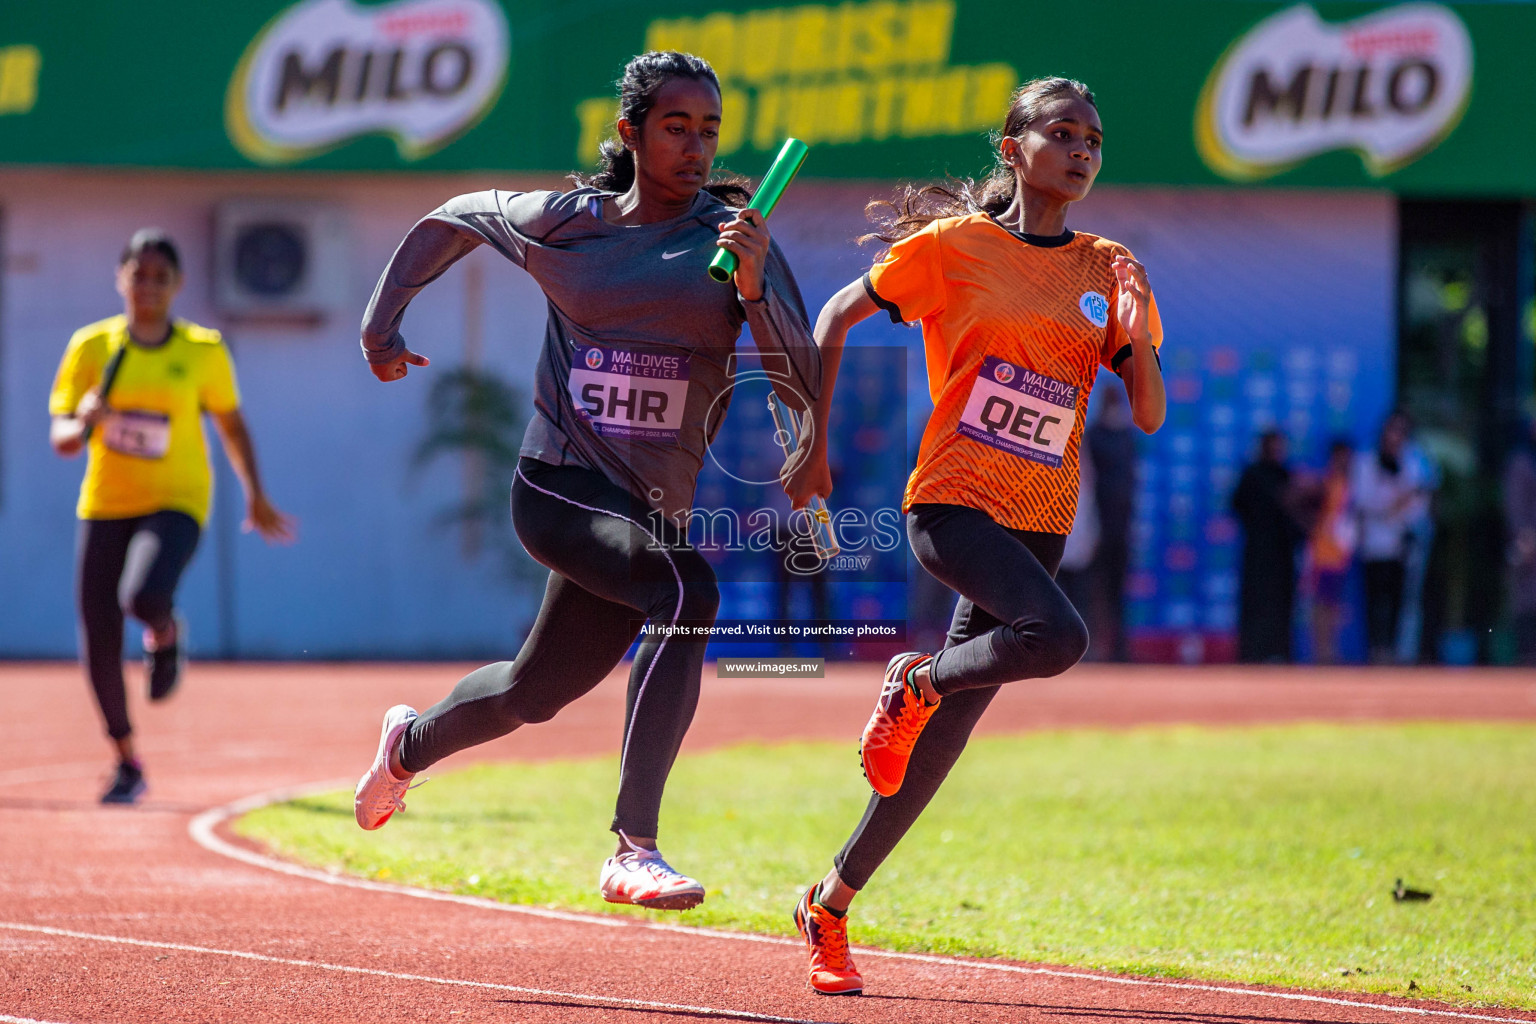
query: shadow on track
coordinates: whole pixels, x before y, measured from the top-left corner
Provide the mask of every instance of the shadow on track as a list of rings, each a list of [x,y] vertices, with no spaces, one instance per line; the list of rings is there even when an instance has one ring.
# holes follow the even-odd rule
[[[879,995],[866,992],[860,999],[899,1002],[932,1003],[1001,1007],[1035,1011],[1056,1016],[1089,1020],[1106,1020],[1152,1022],[1159,1024],[1335,1024],[1335,1018],[1310,1018],[1212,1013],[1208,1014],[1185,1011],[1132,1010],[1121,1008],[1097,1008],[1085,1006],[1065,1006],[1018,1001],[993,1001],[931,996]],[[1362,1003],[1362,1008],[1369,1009],[1369,1004]]]
[[[152,813],[173,814],[196,814],[208,809],[205,805],[165,801],[145,800],[133,805],[116,805],[104,804],[94,799],[69,800],[65,799],[10,797],[0,797],[0,810],[69,811],[93,811],[117,814]]]
[[[674,1009],[643,1006],[623,1006],[604,1002],[571,1000],[523,999],[499,998],[493,1002],[510,1005],[541,1006],[556,1008],[581,1008],[702,1020],[730,1020],[755,1022],[774,1021],[796,1021],[805,1024],[832,1024],[804,1018],[783,1017],[747,1011]]]
[[[486,809],[472,813],[432,811],[428,809],[410,811],[410,820],[420,822],[448,823],[466,827],[478,825],[527,823],[536,820],[536,815],[531,812],[515,808],[506,810]],[[297,810],[318,815],[351,818],[354,812],[350,800],[350,794],[343,793],[340,797],[330,800],[313,797],[302,797],[285,802],[284,806]]]

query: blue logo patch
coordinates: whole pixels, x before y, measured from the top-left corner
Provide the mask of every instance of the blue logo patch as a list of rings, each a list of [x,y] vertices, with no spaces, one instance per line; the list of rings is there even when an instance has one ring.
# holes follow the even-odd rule
[[[1084,316],[1096,327],[1103,328],[1107,325],[1108,317],[1108,301],[1102,294],[1092,291],[1083,293],[1079,301],[1079,307]]]

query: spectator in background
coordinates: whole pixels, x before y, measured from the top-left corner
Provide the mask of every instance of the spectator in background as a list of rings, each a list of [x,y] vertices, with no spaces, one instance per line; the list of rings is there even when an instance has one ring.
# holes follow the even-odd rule
[[[1244,532],[1239,591],[1239,660],[1246,663],[1286,663],[1292,660],[1292,619],[1296,586],[1296,549],[1305,534],[1295,515],[1291,472],[1287,466],[1287,440],[1281,432],[1272,428],[1261,435],[1258,458],[1243,470],[1233,495],[1232,508]]]
[[[1522,435],[1504,475],[1504,505],[1507,535],[1509,539],[1508,556],[1511,611],[1515,633],[1517,663],[1536,667],[1536,416],[1527,418]]]
[[[1419,662],[1423,622],[1422,597],[1435,526],[1432,497],[1440,484],[1439,467],[1415,438],[1412,422],[1404,415],[1406,434],[1403,458],[1421,484],[1421,491],[1406,507],[1404,516],[1405,532],[1404,581],[1402,607],[1394,643],[1396,660],[1401,664],[1411,664]]]
[[[1339,637],[1345,610],[1345,589],[1358,540],[1358,524],[1351,506],[1350,483],[1354,451],[1350,441],[1339,439],[1332,443],[1320,490],[1318,512],[1308,535],[1305,556],[1306,578],[1310,599],[1312,640],[1314,661],[1319,664],[1336,664],[1339,660]]]
[[[1367,647],[1372,664],[1390,664],[1395,660],[1397,636],[1403,600],[1407,556],[1412,534],[1410,528],[1419,505],[1428,493],[1421,462],[1405,457],[1410,427],[1407,417],[1394,411],[1384,423],[1376,450],[1357,456],[1351,493],[1360,521],[1360,554],[1364,571]]]
[[[1124,623],[1124,596],[1130,557],[1130,533],[1136,489],[1136,433],[1129,403],[1121,389],[1104,387],[1098,417],[1086,428],[1085,439],[1095,478],[1092,490],[1097,516],[1097,546],[1089,576],[1091,599],[1076,606],[1085,610],[1092,643],[1092,656],[1100,660],[1128,661],[1129,655]],[[1080,519],[1085,505],[1079,502]]]

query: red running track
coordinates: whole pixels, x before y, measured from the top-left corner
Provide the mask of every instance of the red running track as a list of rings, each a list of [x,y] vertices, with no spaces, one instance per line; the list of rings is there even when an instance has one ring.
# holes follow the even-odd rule
[[[135,809],[102,808],[95,802],[110,766],[94,709],[75,665],[0,664],[0,719],[7,723],[0,802],[0,1020],[77,1024],[265,1021],[368,1022],[416,1021],[657,1022],[728,1020],[979,1022],[1246,1024],[1491,1020],[1536,1021],[1536,1013],[1449,1007],[1381,998],[1123,978],[1041,965],[861,953],[868,993],[861,999],[826,999],[804,989],[804,955],[794,943],[603,917],[511,909],[470,901],[434,901],[384,886],[337,884],[236,859],[195,842],[188,828],[203,813],[275,788],[354,778],[372,757],[380,711],[394,701],[431,704],[464,669],[453,665],[193,665],[183,691],[166,707],[133,706],[151,786],[149,798]],[[1252,670],[1082,666],[1061,679],[1008,687],[982,724],[989,731],[1084,725],[1307,720],[1536,719],[1536,674],[1511,672]],[[776,683],[772,701],[752,682],[708,678],[690,749],[742,740],[856,736],[868,711],[880,667],[847,665],[823,680]],[[524,758],[612,753],[621,723],[623,684],[616,676],[551,722],[478,749],[479,758]]]

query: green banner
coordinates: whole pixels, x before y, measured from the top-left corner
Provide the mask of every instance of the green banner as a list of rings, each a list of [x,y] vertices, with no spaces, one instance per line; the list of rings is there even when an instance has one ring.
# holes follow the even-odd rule
[[[613,81],[629,56],[646,48],[681,48],[709,58],[722,76],[724,109],[719,164],[758,174],[787,135],[811,144],[807,176],[883,179],[978,173],[989,161],[985,132],[1000,125],[1009,94],[1022,80],[1050,73],[1079,78],[1095,89],[1106,131],[1105,182],[1385,188],[1416,194],[1536,196],[1536,141],[1519,127],[1536,122],[1536,77],[1529,69],[1529,44],[1536,39],[1536,4],[1280,4],[1218,0],[1090,0],[1048,8],[1002,0],[875,0],[746,8],[696,0],[570,5],[543,0],[302,0],[292,3],[161,0],[154,13],[109,0],[11,5],[0,13],[0,162],[22,164],[373,171],[489,169],[550,172],[589,167],[614,117]]]

